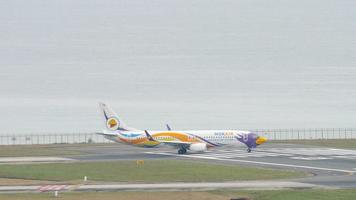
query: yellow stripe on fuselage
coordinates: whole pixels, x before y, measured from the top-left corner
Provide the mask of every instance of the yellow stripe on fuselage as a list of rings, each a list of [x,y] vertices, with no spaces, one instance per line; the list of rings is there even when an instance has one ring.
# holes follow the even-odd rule
[[[167,139],[162,138],[164,139],[163,140],[173,141],[178,140],[182,142],[190,142],[194,143],[195,142],[199,142],[199,140],[194,137],[189,137],[187,134],[179,132],[160,132],[152,135],[153,138],[158,137],[167,137]]]
[[[193,137],[189,137],[187,134],[179,132],[171,132],[166,131],[168,132],[163,132],[153,133],[152,136],[154,138],[160,137],[163,138],[159,140],[172,141],[191,142],[191,143],[202,142],[197,139],[198,138]],[[160,144],[160,142],[147,140],[149,139],[145,137],[139,137],[131,139],[128,139],[120,137],[119,140],[125,143],[126,143],[139,146],[155,146],[159,144]]]

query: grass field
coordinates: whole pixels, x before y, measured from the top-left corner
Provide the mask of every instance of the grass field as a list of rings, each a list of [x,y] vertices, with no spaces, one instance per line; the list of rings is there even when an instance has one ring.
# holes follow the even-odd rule
[[[219,164],[212,164],[189,161],[175,160],[150,160],[141,165],[137,166],[135,161],[92,162],[68,163],[29,164],[23,165],[0,165],[0,178],[8,178],[57,181],[74,181],[82,180],[85,175],[89,180],[94,181],[132,182],[178,182],[182,181],[193,182],[216,181],[251,180],[259,180],[276,179],[293,178],[306,176],[306,174],[299,172],[258,168],[251,167],[231,166]]]
[[[271,143],[281,143],[296,144],[300,144],[313,146],[328,147],[335,148],[352,149],[356,149],[356,139],[319,139],[317,140],[280,140],[268,141]]]
[[[87,150],[94,147],[97,148],[104,148],[117,147],[117,144],[99,143],[91,144],[57,144],[35,145],[0,145],[0,157],[12,157],[35,156],[61,156],[76,155],[80,155],[87,154]]]
[[[304,190],[283,190],[261,191],[213,191],[209,193],[220,196],[231,197],[226,199],[241,197],[246,197],[255,200],[348,200],[355,199],[356,193],[355,189],[334,190],[312,189],[308,189]]]
[[[2,145],[0,148],[0,157],[12,157],[33,156],[56,156],[73,155],[77,155],[82,154],[84,153],[77,149],[80,147],[90,145],[90,144],[53,144],[49,145]]]
[[[60,198],[54,198],[52,193],[32,194],[0,194],[0,200],[35,200],[50,199],[73,200],[128,200],[126,199],[135,200],[167,200],[165,199],[175,200],[228,200],[232,198],[245,198],[253,200],[320,200],[350,200],[355,199],[356,194],[356,190],[313,190],[287,190],[265,191],[249,191],[245,190],[239,191],[222,191],[190,192],[113,192],[80,192],[60,193]]]
[[[0,157],[33,156],[63,156],[74,155],[87,154],[86,148],[96,146],[102,146],[107,147],[111,145],[117,145],[115,144],[52,144],[48,145],[11,145],[9,146],[5,145],[1,146],[0,151]],[[337,148],[352,149],[356,149],[356,139],[325,139],[321,140],[281,140],[267,141],[270,143],[277,143],[300,144],[314,146],[326,147]]]

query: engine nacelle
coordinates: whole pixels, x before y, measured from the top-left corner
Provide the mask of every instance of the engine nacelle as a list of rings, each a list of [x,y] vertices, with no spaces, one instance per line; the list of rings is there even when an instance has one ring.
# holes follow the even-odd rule
[[[196,144],[192,144],[189,146],[189,150],[195,152],[200,152],[207,151],[207,145],[204,143],[194,143]]]

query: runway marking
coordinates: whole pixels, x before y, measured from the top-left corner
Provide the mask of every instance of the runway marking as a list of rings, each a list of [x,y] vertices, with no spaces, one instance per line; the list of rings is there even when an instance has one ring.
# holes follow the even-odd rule
[[[329,160],[334,158],[328,157],[290,157],[291,159],[304,160]]]
[[[285,156],[285,154],[276,153],[272,152],[256,152],[258,151],[251,153],[243,152],[233,153],[229,152],[225,153],[203,153],[202,155],[216,156],[218,157],[223,156],[240,157],[254,157],[271,156]]]
[[[356,150],[335,149],[331,148],[270,148],[266,149],[255,149],[252,153],[248,153],[244,150],[229,150],[223,149],[225,150],[219,150],[209,151],[202,153],[199,154],[201,155],[218,156],[224,155],[226,156],[230,155],[239,157],[240,156],[246,157],[246,156],[250,157],[267,156],[291,156],[295,157],[302,156],[330,156],[334,157],[339,156],[343,156],[356,157]]]
[[[42,185],[44,186],[40,186],[38,189],[38,191],[42,192],[53,191],[57,191],[64,190],[69,186],[65,185]]]
[[[61,157],[57,157],[43,156],[39,156],[37,157],[8,157],[0,158],[0,163],[17,163],[34,162],[51,162],[68,161],[72,161],[75,159]]]
[[[309,188],[325,188],[323,186],[307,183],[287,181],[280,181],[276,180],[272,181],[249,181],[227,182],[206,182],[198,183],[194,182],[167,183],[149,183],[121,184],[113,184],[91,185],[57,185],[41,186],[35,185],[31,186],[27,185],[5,186],[0,186],[0,192],[10,192],[14,193],[17,192],[40,191],[40,192],[64,190],[69,191],[105,191],[109,190],[132,191],[162,190],[172,189],[177,190],[202,190],[200,189],[209,190],[213,190],[219,188],[226,188],[255,189],[253,188],[260,189],[269,190],[277,188],[298,188],[302,189]]]
[[[257,149],[252,153],[247,153],[246,151],[237,149],[233,150],[220,150],[210,151],[198,154],[202,156],[221,158],[228,158],[232,159],[237,158],[249,158],[272,157],[286,157],[290,159],[296,159],[310,161],[317,160],[338,159],[356,159],[356,150],[350,150],[336,149],[326,148],[322,149],[320,148],[271,148],[266,150],[262,149]],[[197,155],[195,154],[189,154],[192,155]],[[171,152],[163,151],[169,153]]]
[[[336,158],[350,159],[356,159],[356,155],[339,155],[335,156],[332,157]]]
[[[233,154],[203,154],[201,155],[208,156],[209,156],[221,158],[239,158],[256,157],[270,157],[285,156],[284,154],[270,153],[256,153],[258,152],[250,154],[249,153]]]
[[[195,155],[180,155],[171,153],[157,152],[158,153],[150,152],[145,152],[147,153],[151,153],[163,155],[175,156],[180,157],[197,158],[213,160],[228,161],[235,162],[248,163],[264,165],[276,166],[289,167],[295,168],[310,169],[314,170],[331,171],[349,173],[356,173],[356,171],[352,170],[348,170],[331,168],[315,167],[311,166],[299,165],[289,164],[275,163],[256,161],[245,160],[229,159],[223,158],[211,157]]]
[[[337,149],[333,148],[271,148],[269,149],[265,149],[255,150],[258,152],[275,152],[285,154],[299,155],[308,156],[332,156],[345,155],[356,156],[356,151],[354,150]]]

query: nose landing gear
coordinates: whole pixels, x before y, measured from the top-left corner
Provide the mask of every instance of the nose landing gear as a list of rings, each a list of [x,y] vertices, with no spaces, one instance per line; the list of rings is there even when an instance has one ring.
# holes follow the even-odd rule
[[[248,148],[247,151],[249,153],[251,153],[252,149],[251,151],[251,148]]]

